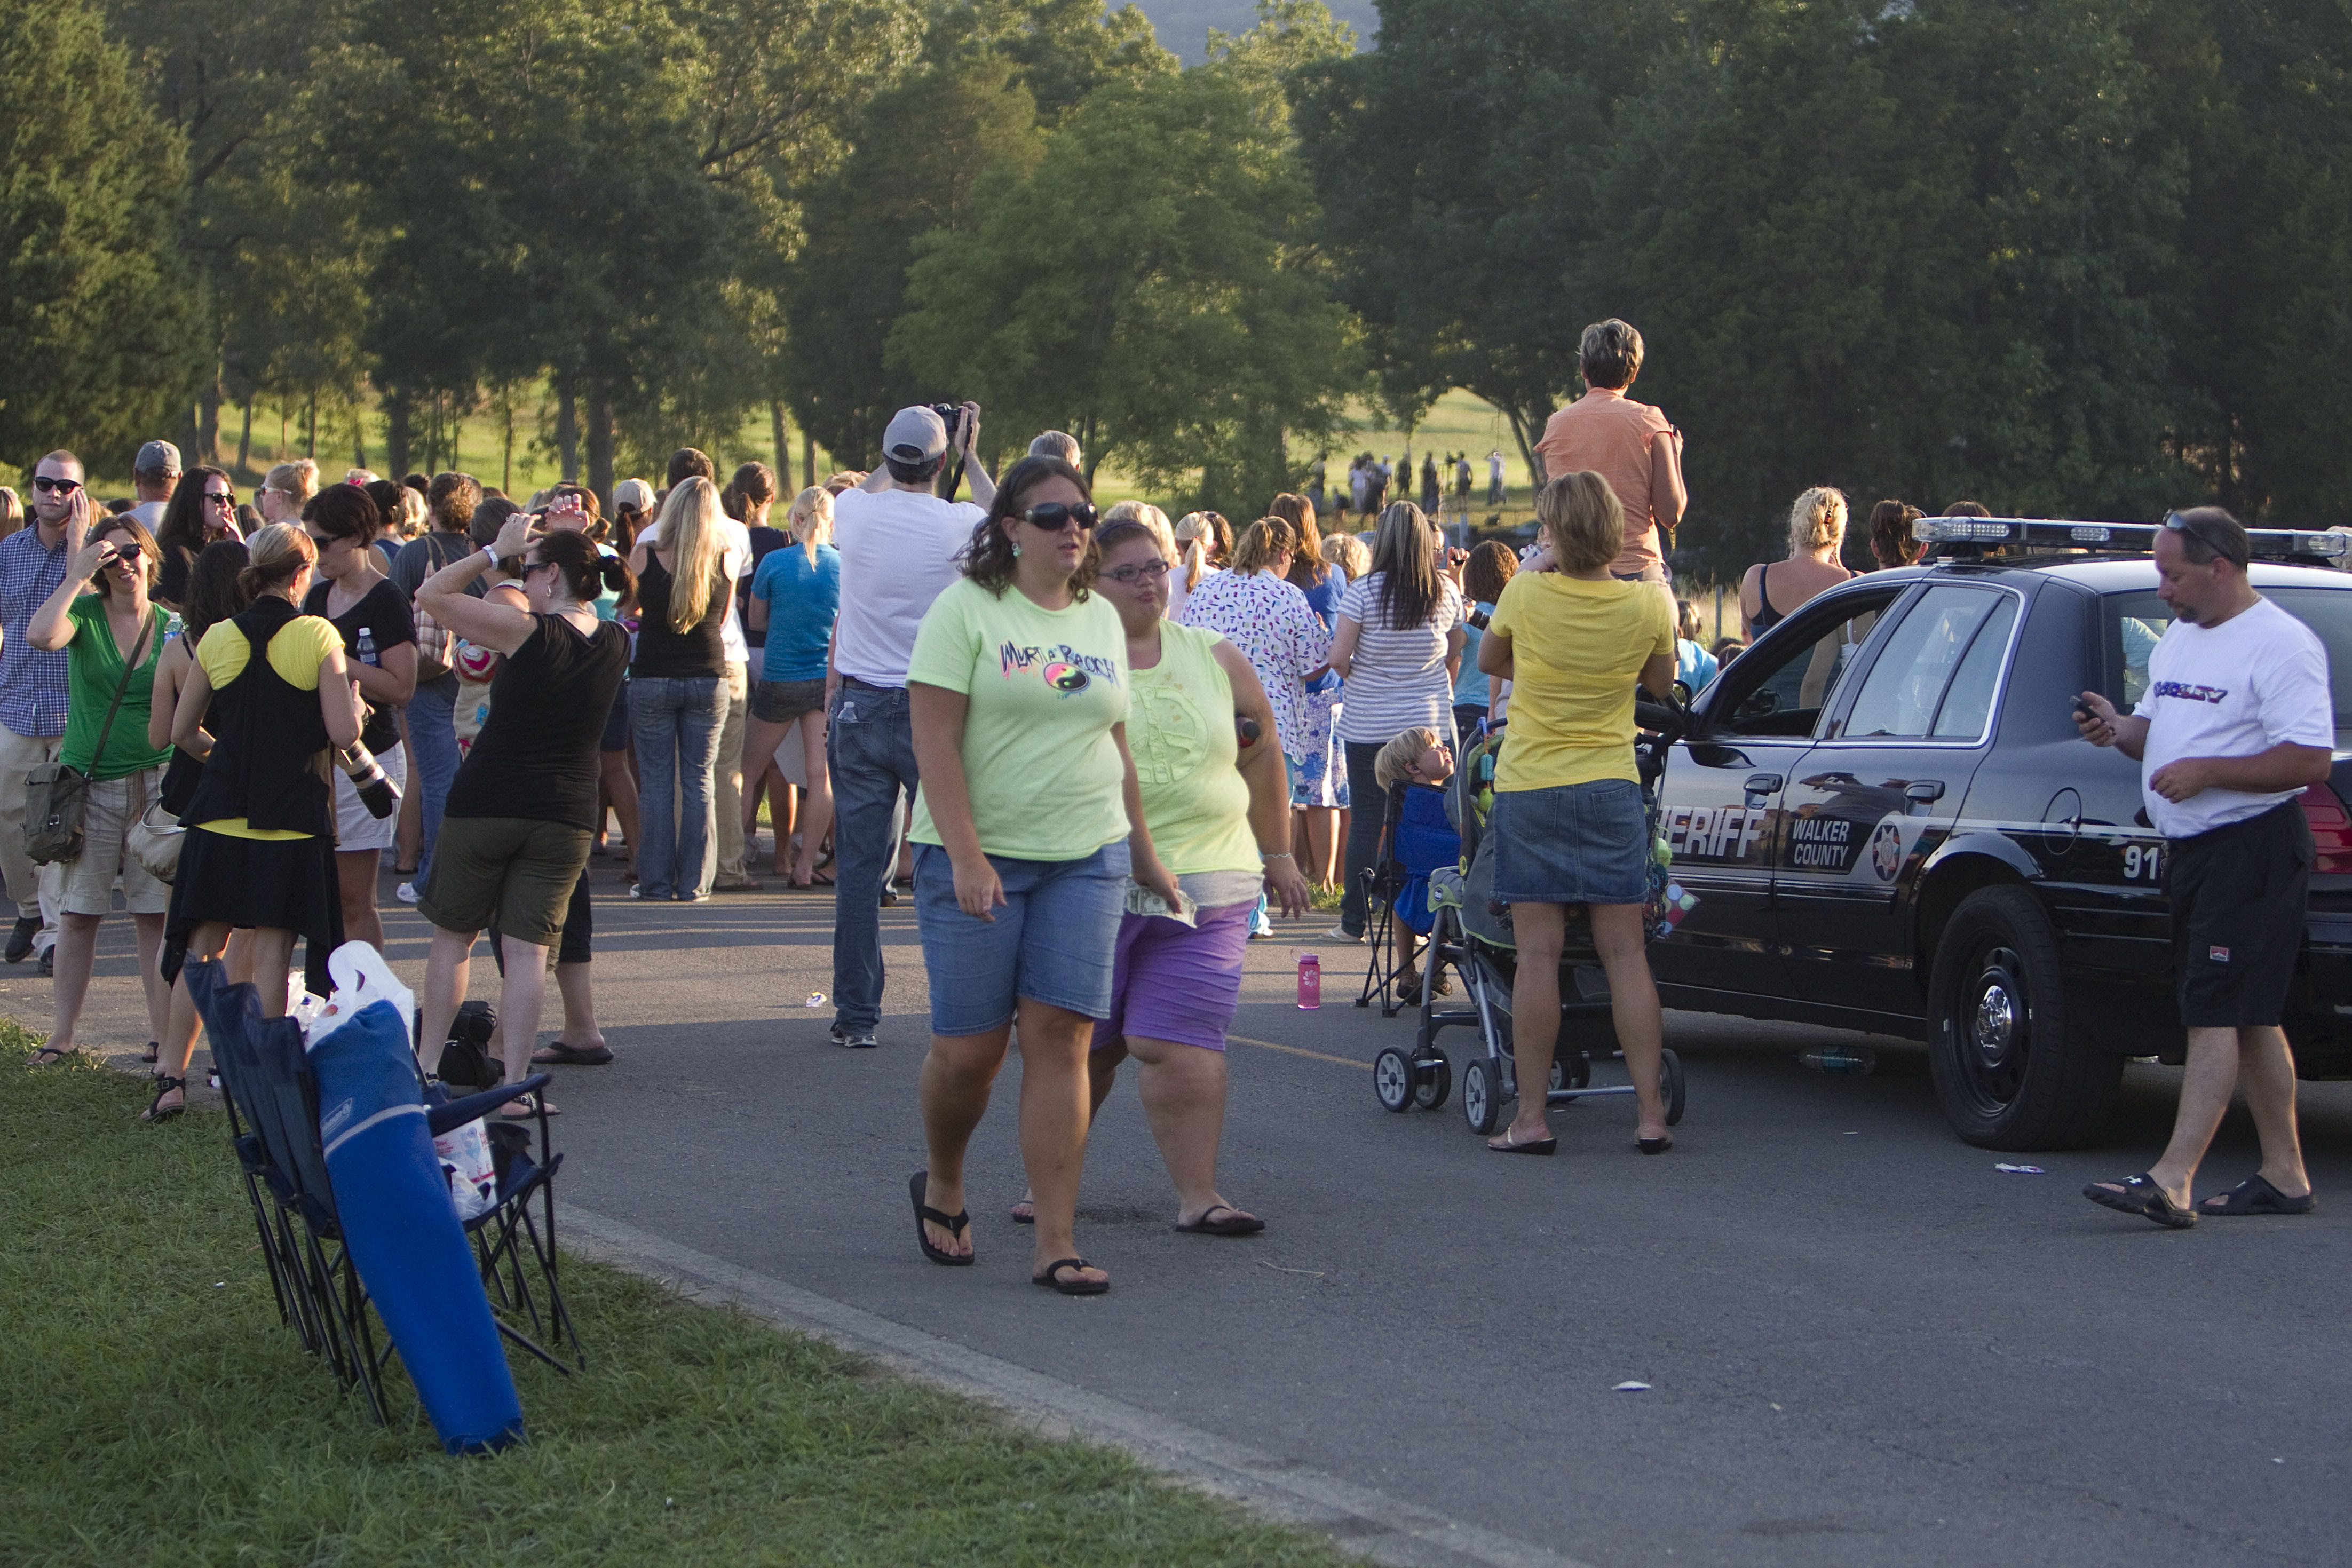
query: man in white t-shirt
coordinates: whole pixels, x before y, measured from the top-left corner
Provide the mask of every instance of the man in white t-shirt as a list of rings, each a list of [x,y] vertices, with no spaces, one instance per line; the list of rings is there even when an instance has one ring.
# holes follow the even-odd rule
[[[828,668],[829,758],[835,806],[835,1043],[856,1049],[875,1047],[885,979],[877,912],[897,858],[901,795],[911,801],[919,785],[906,685],[917,629],[934,599],[961,574],[961,559],[996,490],[975,452],[981,410],[962,404],[953,443],[946,423],[930,406],[903,408],[891,420],[884,437],[885,465],[835,500],[833,543],[840,557],[840,602]],[[974,502],[951,502],[933,493],[951,445],[961,454]]]
[[[131,513],[152,532],[160,528],[163,517],[182,474],[182,457],[175,444],[159,438],[144,443],[134,458],[133,478],[137,501]]]
[[[2163,1156],[2142,1175],[2085,1186],[2090,1200],[2179,1229],[2194,1225],[2200,1215],[2303,1214],[2314,1206],[2296,1129],[2294,1061],[2280,1024],[2303,938],[2315,846],[2299,795],[2329,779],[2336,732],[2326,650],[2309,627],[2251,588],[2247,532],[2220,507],[2168,514],[2154,552],[2161,596],[2176,617],[2149,658],[2147,692],[2132,715],[2123,716],[2098,692],[2083,693],[2076,718],[2085,738],[2141,761],[2147,816],[2167,839],[2162,880],[2170,908],[2178,996],[2188,1035],[2188,1058],[2173,1133]],[[2191,1181],[2242,1079],[2263,1156],[2257,1174],[2191,1208]]]

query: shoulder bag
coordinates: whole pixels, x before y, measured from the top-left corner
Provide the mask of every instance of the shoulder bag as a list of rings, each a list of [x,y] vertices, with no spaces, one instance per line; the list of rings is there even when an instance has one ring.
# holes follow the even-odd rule
[[[83,847],[83,829],[90,777],[87,773],[59,762],[49,762],[30,769],[26,782],[26,847],[28,857],[37,864],[68,863],[79,856]],[[103,756],[110,730],[132,677],[140,666],[158,616],[152,614],[133,646],[92,752],[93,767]]]

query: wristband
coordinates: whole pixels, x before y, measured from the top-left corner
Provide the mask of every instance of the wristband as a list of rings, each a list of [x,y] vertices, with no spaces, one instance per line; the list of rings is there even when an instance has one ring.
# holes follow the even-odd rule
[[[1292,852],[1283,852],[1272,854],[1261,852],[1261,858],[1263,862],[1294,858]]]
[[[485,563],[485,571],[497,570],[499,564],[499,558],[493,548],[486,546],[480,552]]]

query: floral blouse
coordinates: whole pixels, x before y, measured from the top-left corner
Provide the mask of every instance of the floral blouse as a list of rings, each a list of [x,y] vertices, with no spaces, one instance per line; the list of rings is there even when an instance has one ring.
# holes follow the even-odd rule
[[[1243,652],[1264,685],[1275,717],[1278,739],[1286,758],[1305,755],[1310,731],[1306,698],[1306,677],[1327,661],[1331,636],[1299,588],[1273,574],[1227,572],[1202,579],[1184,603],[1180,623],[1218,632]]]

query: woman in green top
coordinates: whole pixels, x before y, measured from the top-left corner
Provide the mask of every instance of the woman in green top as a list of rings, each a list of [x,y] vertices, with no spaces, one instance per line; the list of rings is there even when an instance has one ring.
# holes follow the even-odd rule
[[[169,993],[157,967],[170,890],[126,853],[127,832],[158,795],[168,751],[150,744],[148,731],[155,671],[166,637],[166,615],[149,602],[160,581],[160,554],[149,531],[127,514],[94,522],[84,540],[68,536],[74,552],[60,585],[27,624],[27,639],[35,647],[68,653],[68,714],[58,761],[89,776],[81,854],[61,868],[60,928],[54,969],[55,1028],[37,1059],[55,1061],[76,1049],[76,1032],[91,976],[95,942],[119,876],[135,928],[140,973],[150,1017],[151,1039],[161,1040],[167,1030]],[[158,1119],[177,1112],[160,1093],[148,1114]]]
[[[1080,474],[1057,458],[1029,458],[1013,467],[973,536],[963,576],[936,599],[919,630],[907,678],[920,786],[915,817],[917,904],[930,993],[932,1039],[919,1089],[929,1163],[909,1180],[922,1252],[938,1264],[970,1265],[963,1177],[964,1149],[985,1108],[1016,1018],[1022,1040],[1020,1142],[1037,1210],[1033,1281],[1067,1294],[1101,1294],[1109,1279],[1076,1254],[1074,1217],[1088,1119],[1087,1055],[1095,1020],[1109,1015],[1113,956],[1129,879],[1173,905],[1180,894],[1152,848],[1124,734],[1129,705],[1126,640],[1118,613],[1091,592],[1095,512]]]
[[[1132,701],[1128,728],[1145,820],[1155,849],[1193,906],[1189,921],[1129,910],[1118,932],[1111,1015],[1095,1026],[1089,1062],[1093,1107],[1098,1112],[1126,1057],[1139,1061],[1140,1100],[1178,1194],[1177,1229],[1190,1233],[1237,1237],[1264,1230],[1264,1221],[1223,1199],[1214,1182],[1226,1097],[1225,1037],[1237,1005],[1252,916],[1262,894],[1293,919],[1307,911],[1310,891],[1291,854],[1288,782],[1270,701],[1248,658],[1219,632],[1165,620],[1171,563],[1153,530],[1141,520],[1120,520],[1101,529],[1097,588],[1117,609],[1125,633]],[[1032,1205],[1025,1199],[1013,1217],[1026,1223]]]

